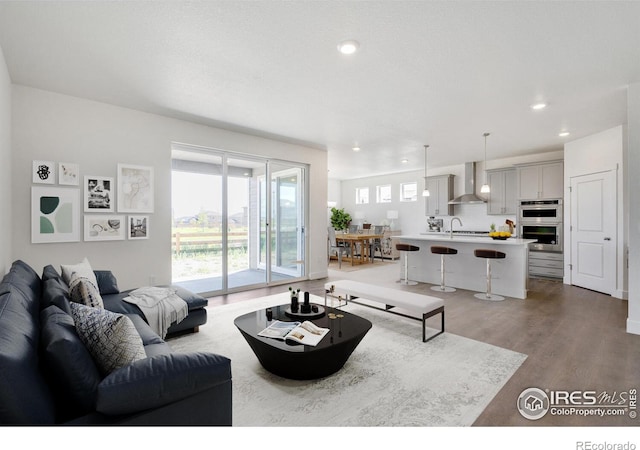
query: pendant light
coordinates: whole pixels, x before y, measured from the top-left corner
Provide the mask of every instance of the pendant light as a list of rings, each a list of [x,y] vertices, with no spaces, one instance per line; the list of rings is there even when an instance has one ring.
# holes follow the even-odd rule
[[[486,161],[486,142],[488,135],[490,134],[485,132],[484,134],[485,142],[485,150],[484,163],[484,167],[485,183],[482,185],[480,193],[490,193],[490,187],[487,182],[487,175],[486,166],[487,168]]]
[[[424,189],[422,193],[423,198],[424,197],[429,197],[430,195],[427,184],[427,149],[430,145],[424,145],[425,158],[424,159]]]

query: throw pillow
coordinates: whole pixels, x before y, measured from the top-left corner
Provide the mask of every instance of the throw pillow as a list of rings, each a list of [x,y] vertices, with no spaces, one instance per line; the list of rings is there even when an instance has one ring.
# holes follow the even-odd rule
[[[82,277],[74,277],[72,280],[69,290],[70,297],[73,302],[84,304],[84,305],[96,308],[104,308],[103,301],[98,289],[90,280]]]
[[[71,308],[77,332],[80,338],[87,348],[103,374],[106,375],[137,360],[147,358],[141,338],[131,320],[126,316],[101,309],[89,307],[78,303],[72,303]]]
[[[97,280],[90,264],[86,257],[85,257],[82,262],[77,264],[71,265],[61,265],[62,275],[63,280],[71,287],[71,282],[73,277],[83,277],[88,279],[95,285],[93,286],[98,286]]]
[[[118,287],[116,278],[110,270],[93,270],[98,284],[97,285],[101,295],[116,294],[120,292]]]

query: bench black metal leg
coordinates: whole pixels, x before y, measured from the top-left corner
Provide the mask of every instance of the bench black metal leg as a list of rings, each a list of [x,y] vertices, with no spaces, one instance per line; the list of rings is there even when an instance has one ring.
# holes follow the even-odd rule
[[[422,332],[423,342],[426,342],[434,338],[439,335],[444,333],[445,329],[445,315],[444,306],[428,314],[423,314],[422,323]],[[439,313],[441,314],[441,331],[440,331],[427,339],[426,336],[426,319]]]

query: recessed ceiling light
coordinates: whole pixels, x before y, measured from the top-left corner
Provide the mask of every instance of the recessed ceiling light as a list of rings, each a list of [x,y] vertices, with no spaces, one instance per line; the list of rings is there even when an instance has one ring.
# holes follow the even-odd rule
[[[402,158],[401,163],[405,164],[408,163],[408,159],[403,159]]]
[[[531,109],[535,110],[539,110],[543,109],[548,105],[545,103],[538,103],[531,105]]]
[[[571,134],[567,131],[563,131],[559,133],[560,138],[561,137],[565,137],[570,135]]]
[[[342,42],[338,45],[338,49],[341,53],[346,55],[350,55],[354,53],[358,50],[359,46],[358,42],[354,40],[348,40]]]
[[[355,152],[359,152],[361,149],[360,147],[356,146],[355,146],[351,149]]]

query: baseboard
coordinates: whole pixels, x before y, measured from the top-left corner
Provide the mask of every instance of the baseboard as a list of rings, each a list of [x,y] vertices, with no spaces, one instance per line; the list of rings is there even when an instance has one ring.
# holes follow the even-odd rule
[[[634,320],[632,320],[628,318],[627,321],[627,325],[626,329],[627,333],[640,335],[640,321]]]
[[[320,279],[327,278],[328,276],[328,271],[322,271],[318,272],[310,273],[308,277],[309,277],[310,280]]]
[[[628,290],[616,289],[612,295],[613,297],[624,300],[628,300]]]

